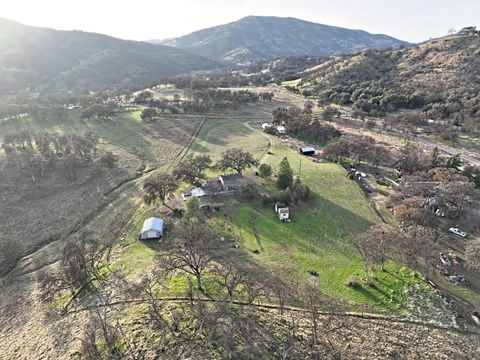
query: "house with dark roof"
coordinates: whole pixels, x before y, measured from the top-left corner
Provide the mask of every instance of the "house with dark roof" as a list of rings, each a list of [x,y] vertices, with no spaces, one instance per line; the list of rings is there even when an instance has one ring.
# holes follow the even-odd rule
[[[235,174],[225,174],[219,177],[219,180],[222,185],[224,191],[232,190],[236,190],[240,189],[244,186],[246,185],[246,180],[243,176],[242,174],[237,173]]]

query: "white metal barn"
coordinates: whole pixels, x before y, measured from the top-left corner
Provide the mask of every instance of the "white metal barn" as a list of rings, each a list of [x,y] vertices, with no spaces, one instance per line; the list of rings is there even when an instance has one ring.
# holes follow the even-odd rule
[[[145,221],[142,229],[139,235],[139,239],[141,240],[156,239],[160,239],[163,237],[164,231],[164,220],[160,218],[153,217]]]

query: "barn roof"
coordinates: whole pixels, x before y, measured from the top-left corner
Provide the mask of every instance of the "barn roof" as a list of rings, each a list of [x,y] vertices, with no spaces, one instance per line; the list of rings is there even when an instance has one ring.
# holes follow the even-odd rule
[[[164,227],[164,220],[160,218],[153,217],[151,218],[146,220],[144,223],[142,230],[142,232],[150,231],[151,230],[162,231]]]
[[[243,179],[243,175],[238,173],[233,173],[235,174],[225,174],[220,177],[222,181],[235,181],[241,179]]]
[[[304,152],[315,152],[315,148],[313,147],[301,147],[301,151]]]

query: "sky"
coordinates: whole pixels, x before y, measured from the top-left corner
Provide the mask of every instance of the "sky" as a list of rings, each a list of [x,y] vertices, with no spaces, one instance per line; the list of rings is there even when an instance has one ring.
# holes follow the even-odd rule
[[[1,0],[0,9],[0,17],[17,21],[29,25],[46,27],[64,30],[81,30],[101,33],[125,39],[139,40],[164,39],[184,35],[196,30],[237,20],[245,16],[254,15],[293,17],[324,24],[363,30],[373,33],[383,33],[409,42],[420,42],[433,37],[445,36],[450,28],[458,30],[466,26],[480,26],[480,0],[279,0],[236,0],[232,1],[210,0],[38,0]]]

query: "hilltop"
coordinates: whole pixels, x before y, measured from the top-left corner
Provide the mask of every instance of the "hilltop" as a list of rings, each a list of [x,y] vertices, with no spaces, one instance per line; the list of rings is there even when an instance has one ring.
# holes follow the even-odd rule
[[[22,89],[53,88],[78,88],[87,89],[116,86],[133,86],[149,84],[164,77],[195,71],[212,69],[218,66],[215,62],[179,49],[140,42],[122,40],[99,34],[79,31],[61,31],[32,27],[4,19],[0,19],[0,84],[0,95]]]
[[[232,63],[242,63],[283,57],[308,55],[317,56],[329,56],[337,54],[350,53],[364,49],[395,47],[409,45],[405,42],[382,34],[373,34],[363,31],[323,25],[292,18],[249,16],[232,23],[209,28],[192,33],[185,36],[160,42],[167,45],[190,51],[205,57]]]
[[[388,112],[401,108],[423,109],[428,112],[429,117],[435,119],[451,119],[461,123],[465,121],[468,125],[478,125],[480,117],[480,37],[477,32],[462,31],[458,34],[437,39],[406,49],[394,51],[366,51],[359,54],[334,57],[305,71],[302,75],[301,87],[310,88],[324,100],[331,101],[346,105],[352,104],[357,108],[371,114]]]

